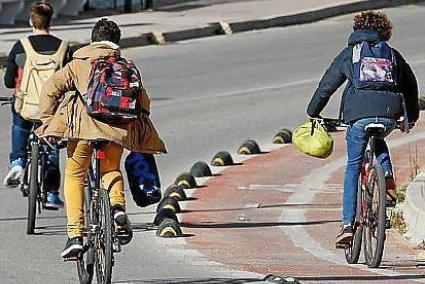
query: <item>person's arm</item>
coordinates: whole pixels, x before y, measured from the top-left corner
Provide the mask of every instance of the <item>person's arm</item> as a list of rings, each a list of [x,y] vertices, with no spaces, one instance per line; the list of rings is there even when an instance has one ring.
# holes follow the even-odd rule
[[[7,88],[11,89],[15,88],[16,84],[16,80],[18,76],[18,73],[19,67],[16,62],[16,58],[17,54],[22,53],[24,52],[23,48],[20,42],[21,41],[17,41],[9,53],[6,63],[6,71],[4,77],[4,83],[6,87]]]
[[[406,104],[408,118],[409,122],[416,122],[419,118],[419,101],[418,96],[419,92],[418,89],[418,85],[416,77],[413,71],[410,66],[399,52],[395,50],[397,67],[398,67],[397,91],[403,94]]]
[[[63,95],[68,92],[75,90],[75,85],[74,80],[75,76],[73,72],[72,67],[73,62],[71,62],[51,76],[44,84],[40,96],[40,118],[43,123],[53,116],[61,101]]]
[[[330,97],[346,80],[346,76],[343,72],[343,66],[346,62],[347,54],[348,50],[344,50],[334,59],[332,63],[326,71],[321,80],[308,106],[307,112],[310,117],[318,117],[323,109],[329,101]]]

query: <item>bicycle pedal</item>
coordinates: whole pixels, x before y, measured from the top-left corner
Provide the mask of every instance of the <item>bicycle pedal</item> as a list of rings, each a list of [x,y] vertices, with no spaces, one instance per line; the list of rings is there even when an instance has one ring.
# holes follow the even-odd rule
[[[385,224],[385,228],[387,229],[391,229],[391,221],[388,219],[387,219]]]
[[[21,189],[22,195],[24,197],[28,197],[28,191],[24,189]]]
[[[120,253],[121,251],[121,246],[118,242],[114,242],[113,245],[113,252],[116,253]]]
[[[345,249],[349,248],[350,245],[348,244],[335,244],[337,250],[338,249]]]

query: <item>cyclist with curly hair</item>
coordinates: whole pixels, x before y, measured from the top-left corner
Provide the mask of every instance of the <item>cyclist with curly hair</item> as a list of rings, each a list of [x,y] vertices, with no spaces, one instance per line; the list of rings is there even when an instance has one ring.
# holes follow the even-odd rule
[[[397,120],[404,116],[403,105],[403,96],[407,110],[407,117],[412,127],[419,117],[418,92],[417,81],[413,71],[401,54],[387,43],[392,35],[392,25],[386,14],[379,12],[368,11],[359,14],[354,17],[353,33],[349,36],[348,45],[334,60],[323,76],[316,91],[309,104],[307,112],[310,117],[320,117],[320,112],[324,109],[330,98],[341,85],[348,81],[343,94],[341,112],[344,122],[349,125],[346,135],[348,160],[345,174],[343,200],[343,222],[342,227],[336,238],[337,248],[350,243],[353,237],[353,226],[356,214],[357,190],[363,154],[366,148],[368,139],[364,128],[369,124],[378,122],[386,126],[385,136],[376,140],[376,155],[385,172],[388,202],[388,206],[394,206],[396,192],[391,161],[387,145],[383,138],[391,132],[397,125]]]

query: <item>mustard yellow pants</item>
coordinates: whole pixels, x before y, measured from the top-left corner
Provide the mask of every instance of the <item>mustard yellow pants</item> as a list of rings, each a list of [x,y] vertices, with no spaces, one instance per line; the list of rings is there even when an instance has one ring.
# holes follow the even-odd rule
[[[68,236],[71,238],[81,236],[84,228],[83,206],[84,202],[84,186],[88,169],[91,163],[92,155],[94,150],[87,140],[76,140],[69,141],[67,151],[67,158],[65,174],[64,189],[66,209],[68,222],[67,227]],[[124,188],[122,174],[119,169],[121,157],[123,152],[123,147],[113,143],[109,143],[103,150],[106,158],[100,162],[102,183],[105,189],[109,190],[110,199],[112,206],[120,206],[125,209]]]

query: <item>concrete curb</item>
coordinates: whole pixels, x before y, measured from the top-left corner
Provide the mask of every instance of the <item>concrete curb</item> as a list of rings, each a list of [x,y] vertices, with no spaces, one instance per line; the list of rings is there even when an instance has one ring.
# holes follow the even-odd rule
[[[425,0],[369,0],[340,5],[291,15],[280,16],[268,18],[243,21],[230,23],[220,22],[208,24],[207,26],[169,32],[152,32],[142,34],[138,37],[122,38],[120,46],[124,48],[140,47],[149,45],[162,44],[192,39],[220,35],[227,35],[240,32],[277,27],[282,27],[309,23],[333,17],[356,12],[373,9],[379,9],[420,3],[425,1]],[[0,68],[5,67],[7,56],[0,53]],[[75,45],[80,47],[85,45],[84,43]]]
[[[407,225],[408,231],[407,235],[415,242],[420,243],[425,239],[425,227],[423,223],[425,219],[425,172],[421,172],[409,185],[406,192],[405,202],[399,207],[402,211],[404,219]]]

